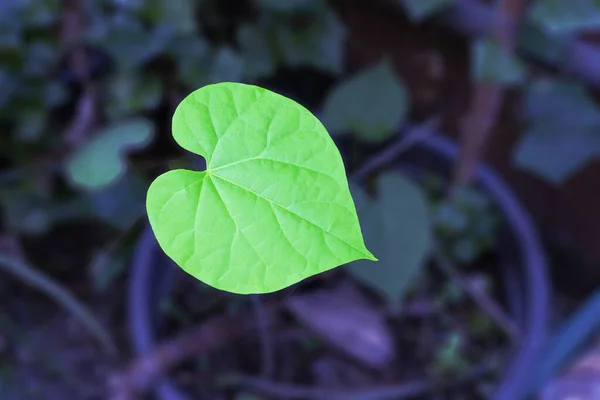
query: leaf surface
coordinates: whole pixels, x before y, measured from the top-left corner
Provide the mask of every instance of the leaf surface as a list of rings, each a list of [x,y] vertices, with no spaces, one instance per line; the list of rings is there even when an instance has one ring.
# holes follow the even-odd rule
[[[173,136],[181,147],[206,159],[207,171],[173,170],[158,177],[150,186],[147,197],[147,209],[150,222],[160,246],[182,269],[205,283],[218,289],[241,294],[274,292],[311,276],[357,259],[376,259],[365,247],[339,151],[321,123],[306,109],[288,98],[256,86],[226,82],[207,86],[193,92],[180,103],[173,116]]]

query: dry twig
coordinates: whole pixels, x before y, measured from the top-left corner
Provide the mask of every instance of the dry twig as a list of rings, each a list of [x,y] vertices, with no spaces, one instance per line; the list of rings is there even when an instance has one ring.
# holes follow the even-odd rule
[[[462,124],[460,155],[456,166],[454,180],[456,184],[465,184],[472,180],[477,166],[482,156],[503,102],[504,88],[502,84],[497,82],[476,82],[471,95],[470,105]],[[524,0],[500,0],[497,5],[494,23],[491,34],[497,40],[504,51],[509,55],[513,55],[515,51],[516,34],[524,9]]]

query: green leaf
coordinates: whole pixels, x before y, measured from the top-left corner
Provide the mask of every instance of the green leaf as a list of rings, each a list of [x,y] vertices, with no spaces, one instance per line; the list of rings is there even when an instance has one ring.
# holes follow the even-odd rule
[[[291,12],[303,9],[317,2],[317,0],[289,0],[285,1],[277,0],[257,0],[257,4],[269,10],[281,12]]]
[[[534,84],[528,89],[525,100],[530,118],[529,126],[524,133],[513,154],[513,159],[518,167],[530,171],[553,184],[559,185],[582,168],[590,161],[600,156],[600,111],[587,94],[583,86],[569,83],[552,83],[540,81]]]
[[[401,0],[410,18],[414,21],[421,21],[435,14],[444,9],[450,5],[454,3],[455,0]]]
[[[160,22],[167,23],[176,28],[178,32],[191,35],[196,35],[197,32],[195,16],[197,0],[160,0],[158,8],[160,12]]]
[[[395,309],[400,305],[407,291],[414,282],[425,262],[431,246],[432,235],[431,230],[431,222],[426,199],[419,187],[397,172],[386,172],[379,176],[377,197],[375,201],[371,200],[358,188],[354,188],[353,193],[356,200],[358,213],[364,225],[365,242],[379,257],[379,262],[375,265],[369,265],[362,260],[356,261],[349,265],[349,271],[358,279],[383,294]]]
[[[327,9],[323,12],[313,13],[307,17],[309,20],[302,29],[295,28],[291,22],[279,27],[276,35],[283,58],[285,64],[293,68],[307,66],[318,68],[336,75],[342,71],[344,43],[347,32],[344,26],[334,13]]]
[[[533,3],[530,12],[530,17],[532,21],[537,23],[554,33],[570,33],[581,30],[596,28],[600,25],[600,5],[593,0],[572,0],[568,1],[560,0],[538,0]]]
[[[403,122],[407,114],[409,106],[409,99],[408,94],[402,82],[396,74],[390,61],[385,59],[378,64],[341,83],[333,89],[326,99],[323,112],[324,124],[334,133],[351,133],[363,140],[371,142],[381,141],[392,136],[394,132]]]
[[[67,164],[67,174],[74,185],[87,189],[95,190],[109,185],[120,179],[124,175],[126,168],[123,158],[127,151],[144,148],[153,138],[153,126],[151,122],[140,118],[136,118],[107,126],[99,132],[88,142],[72,155]]]
[[[473,72],[477,81],[482,81],[499,83],[505,85],[512,85],[520,83],[523,79],[525,70],[523,64],[511,54],[507,53],[497,41],[491,37],[487,36],[477,40],[473,45]]]
[[[187,96],[177,108],[173,118],[173,136],[181,147],[206,159],[207,171],[172,170],[158,177],[149,188],[146,202],[149,220],[160,246],[181,268],[204,283],[219,289],[241,294],[274,292],[339,265],[361,258],[376,260],[364,244],[340,153],[322,124],[305,108],[290,99],[256,86],[227,82],[204,87]]]
[[[200,37],[189,37],[176,38],[169,47],[168,53],[177,64],[179,75],[182,82],[190,88],[195,88],[203,84],[206,84],[209,79],[212,56],[209,51],[209,44]]]
[[[158,55],[164,53],[173,40],[175,30],[167,25],[159,25],[150,30],[146,29],[139,21],[130,17],[120,17],[112,20],[97,18],[91,25],[87,34],[91,43],[103,47],[117,63],[119,70],[133,69],[149,61]]]
[[[232,81],[234,82],[242,80],[242,76],[244,71],[244,67],[243,60],[239,54],[229,47],[221,47],[218,51],[214,58],[214,61],[212,66],[211,83],[227,81]]]
[[[14,232],[35,235],[45,233],[49,228],[53,220],[49,214],[50,200],[30,190],[18,189],[4,189],[0,190],[0,204],[2,211],[5,227],[10,232]]]
[[[127,229],[137,219],[143,215],[145,210],[145,202],[148,185],[143,179],[129,170],[122,178],[108,186],[91,192],[89,197],[89,201],[93,208],[93,214],[106,223],[118,229]]]
[[[22,114],[17,116],[18,124],[16,131],[18,138],[24,142],[30,142],[39,140],[43,133],[47,123],[48,117],[46,109],[35,108],[22,110]]]
[[[135,113],[141,111],[150,110],[155,108],[159,105],[163,92],[163,88],[161,80],[156,76],[143,76],[139,71],[133,72],[126,72],[112,76],[107,86],[108,92],[108,98],[106,104],[108,114],[111,120],[115,120]]]
[[[247,24],[241,26],[238,31],[238,40],[240,44],[242,56],[245,64],[244,72],[245,76],[250,79],[255,79],[270,75],[275,72],[277,65],[277,61],[270,42],[269,41],[269,31],[261,26]]]

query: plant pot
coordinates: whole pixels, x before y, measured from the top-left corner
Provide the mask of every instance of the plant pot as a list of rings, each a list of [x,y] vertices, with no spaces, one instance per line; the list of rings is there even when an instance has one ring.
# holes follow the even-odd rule
[[[482,166],[477,170],[476,183],[494,202],[504,218],[500,244],[503,263],[507,267],[502,271],[508,311],[522,332],[522,339],[519,347],[514,350],[503,376],[496,389],[493,399],[519,400],[526,390],[530,379],[530,372],[534,370],[541,347],[546,337],[548,324],[550,287],[545,259],[532,221],[510,189],[487,166]],[[134,257],[130,282],[129,305],[129,328],[135,352],[139,354],[149,352],[160,339],[157,334],[160,326],[159,315],[159,304],[172,290],[173,279],[176,273],[183,273],[159,248],[152,232],[148,226],[140,239]],[[447,177],[457,156],[457,146],[444,138],[431,135],[403,153],[398,165],[405,168],[431,171]],[[166,376],[156,387],[156,393],[161,400],[193,400],[190,396],[175,386]],[[384,165],[372,165],[372,172],[384,167]]]

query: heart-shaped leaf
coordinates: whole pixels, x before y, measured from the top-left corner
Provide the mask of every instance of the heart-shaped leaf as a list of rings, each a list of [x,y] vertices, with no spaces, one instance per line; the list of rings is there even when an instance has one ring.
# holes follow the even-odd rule
[[[418,272],[423,265],[431,245],[431,221],[425,197],[420,188],[397,172],[386,172],[379,177],[377,199],[373,200],[358,188],[353,188],[353,194],[356,199],[359,215],[364,222],[365,241],[379,254],[380,262],[376,265],[367,265],[361,260],[352,263],[349,267],[350,272],[358,279],[385,295],[391,305],[396,308],[400,305],[406,292],[414,282]]]
[[[88,189],[99,189],[115,182],[124,175],[126,168],[122,159],[125,152],[145,147],[151,140],[153,136],[153,124],[145,119],[137,118],[110,125],[99,132],[87,143],[82,146],[69,160],[67,166],[68,176],[75,185]]]
[[[256,86],[226,82],[203,87],[188,95],[177,108],[173,117],[173,136],[180,147],[206,158],[207,171],[173,170],[160,176],[150,185],[146,202],[150,223],[160,246],[184,270],[207,284],[219,289],[242,294],[271,292],[282,289],[308,277],[357,259],[377,260],[365,247],[340,154],[333,141],[319,120],[305,108],[290,99]]]
[[[150,223],[160,246],[181,268],[198,279],[218,289],[241,294],[274,292],[311,276],[357,259],[377,260],[365,247],[340,154],[325,128],[312,113],[288,98],[256,86],[226,82],[203,87],[188,95],[177,108],[173,118],[173,136],[181,147],[206,158],[207,171],[172,170],[158,177],[150,186],[147,197],[147,209]]]

